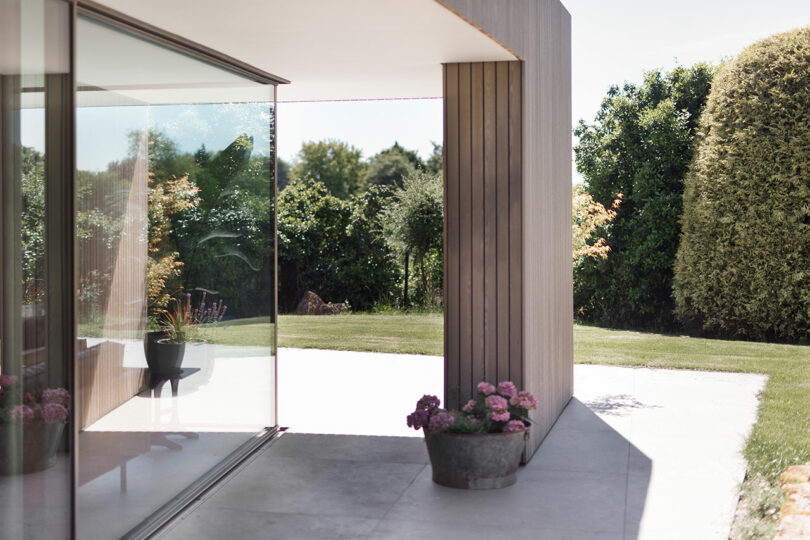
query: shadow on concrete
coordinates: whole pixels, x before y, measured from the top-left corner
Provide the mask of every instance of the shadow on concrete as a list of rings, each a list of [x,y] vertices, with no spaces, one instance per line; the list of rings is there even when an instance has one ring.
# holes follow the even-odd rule
[[[309,538],[493,538],[505,535],[512,539],[637,539],[651,475],[651,460],[578,400],[573,398],[530,462],[520,469],[517,484],[500,490],[470,491],[443,487],[433,483],[423,440],[417,438],[293,433],[285,434],[170,530],[166,538],[234,538],[304,537]]]
[[[587,402],[586,404],[589,409],[597,413],[619,416],[626,416],[636,409],[641,409],[660,408],[660,406],[646,404],[640,401],[631,395],[623,394],[612,394],[610,395],[602,396],[598,399]]]
[[[621,530],[621,538],[629,540],[638,538],[652,471],[652,460],[597,415],[594,411],[614,415],[625,415],[631,410],[648,406],[629,396],[615,394],[588,405],[573,397],[532,459],[524,468],[534,474],[541,471],[549,475],[562,476],[569,473],[572,484],[586,504],[577,504],[581,524],[588,523],[588,532],[610,532]],[[592,486],[592,479],[615,486],[603,498],[593,498],[582,490],[594,489],[601,493],[601,488]],[[599,529],[599,522],[605,527]]]

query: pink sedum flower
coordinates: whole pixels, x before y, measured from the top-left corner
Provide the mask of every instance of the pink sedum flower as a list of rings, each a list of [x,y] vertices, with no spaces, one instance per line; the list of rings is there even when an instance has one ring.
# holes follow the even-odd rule
[[[56,388],[54,389],[47,389],[43,391],[42,398],[42,403],[45,404],[52,404],[51,403],[60,405],[65,408],[69,407],[70,403],[70,395],[68,391],[63,388]]]
[[[521,432],[526,430],[526,426],[522,421],[518,420],[512,420],[507,423],[507,425],[503,427],[503,432],[509,432],[507,433],[516,432]]]
[[[506,410],[492,410],[490,413],[490,418],[494,421],[501,422],[505,422],[509,421],[510,417],[510,413]]]
[[[429,423],[428,427],[429,431],[434,432],[440,431],[449,427],[454,423],[455,419],[450,413],[442,411],[437,413],[431,417]]]
[[[17,405],[12,409],[11,414],[12,418],[17,421],[23,424],[28,424],[34,420],[34,411],[29,407],[25,405]]]
[[[509,398],[511,398],[517,395],[518,391],[515,385],[510,381],[503,381],[498,384],[497,389],[498,393]]]
[[[477,384],[477,391],[486,396],[488,396],[496,391],[495,387],[491,384],[483,381]]]
[[[461,411],[468,412],[472,412],[475,408],[476,404],[476,400],[469,400],[464,406]]]
[[[510,403],[514,406],[523,408],[529,410],[533,410],[537,408],[538,402],[536,398],[529,392],[525,391],[521,391],[515,396],[510,399]]]
[[[47,423],[62,423],[66,421],[68,416],[68,409],[59,403],[48,403],[42,408],[41,413],[43,420]]]

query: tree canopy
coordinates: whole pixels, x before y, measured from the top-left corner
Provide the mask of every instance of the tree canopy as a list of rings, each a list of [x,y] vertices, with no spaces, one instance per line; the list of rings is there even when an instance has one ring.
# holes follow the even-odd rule
[[[365,165],[361,160],[361,151],[353,146],[339,140],[330,139],[321,141],[311,141],[303,143],[289,174],[292,180],[311,180],[322,183],[333,196],[344,199],[362,190]]]
[[[612,250],[608,258],[587,258],[575,268],[575,308],[583,319],[602,325],[641,328],[671,328],[676,325],[672,295],[672,269],[679,236],[682,205],[683,179],[692,156],[692,145],[699,116],[703,108],[716,68],[702,62],[689,68],[679,67],[667,73],[656,71],[647,72],[642,83],[611,87],[593,123],[580,122],[575,131],[579,141],[575,148],[576,164],[584,179],[586,189],[597,203],[609,207],[618,193],[625,195],[613,223],[598,230]]]

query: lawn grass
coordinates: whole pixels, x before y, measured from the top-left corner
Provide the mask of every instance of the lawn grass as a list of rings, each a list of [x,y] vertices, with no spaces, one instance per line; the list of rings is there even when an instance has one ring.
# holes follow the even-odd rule
[[[443,355],[443,315],[429,313],[427,314],[344,314],[328,316],[284,315],[279,317],[279,346],[283,347],[365,351],[391,353],[437,355]]]
[[[574,358],[576,363],[675,369],[703,370],[767,374],[768,379],[761,398],[758,418],[745,449],[750,474],[763,475],[771,482],[790,464],[810,461],[810,347],[737,341],[727,341],[574,326]],[[313,348],[437,355],[443,354],[443,317],[439,314],[342,314],[331,316],[307,316],[285,315],[279,317],[279,347]],[[247,319],[224,324],[225,328],[212,329],[211,341],[237,345],[270,345],[271,327],[268,319]]]

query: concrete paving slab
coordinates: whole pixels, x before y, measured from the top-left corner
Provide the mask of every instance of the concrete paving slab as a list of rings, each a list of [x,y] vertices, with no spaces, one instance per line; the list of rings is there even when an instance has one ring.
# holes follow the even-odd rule
[[[207,538],[233,538],[226,528],[199,528],[208,520],[239,520],[242,511],[267,515],[245,517],[246,539],[258,526],[270,537],[341,538],[345,530],[367,538],[464,538],[494,534],[520,538],[595,540],[727,539],[740,483],[746,466],[741,454],[745,438],[756,418],[757,396],[766,381],[764,376],[591,366],[575,366],[575,395],[530,463],[520,469],[518,483],[502,490],[483,492],[455,490],[432,484],[422,441],[404,429],[404,416],[421,394],[441,386],[441,357],[420,357],[420,369],[433,363],[416,381],[410,378],[414,366],[391,355],[360,353],[355,362],[350,354],[340,357],[341,366],[332,366],[315,391],[320,413],[324,402],[331,404],[330,421],[306,419],[306,408],[285,412],[301,383],[280,376],[279,405],[281,417],[297,419],[319,434],[287,433],[218,489],[166,533],[166,538],[188,538],[195,531],[205,530]],[[359,416],[356,392],[346,390],[354,385],[357,372],[372,368],[372,378],[399,382],[388,398],[377,383],[365,387],[363,412],[386,403],[373,422],[339,421]],[[338,358],[326,350],[309,359],[304,352],[286,356],[301,376]],[[377,437],[378,432],[396,429],[412,437]],[[345,519],[328,532],[330,519]],[[280,367],[284,365],[284,350],[279,353]],[[355,434],[339,436],[324,435],[331,432]]]

